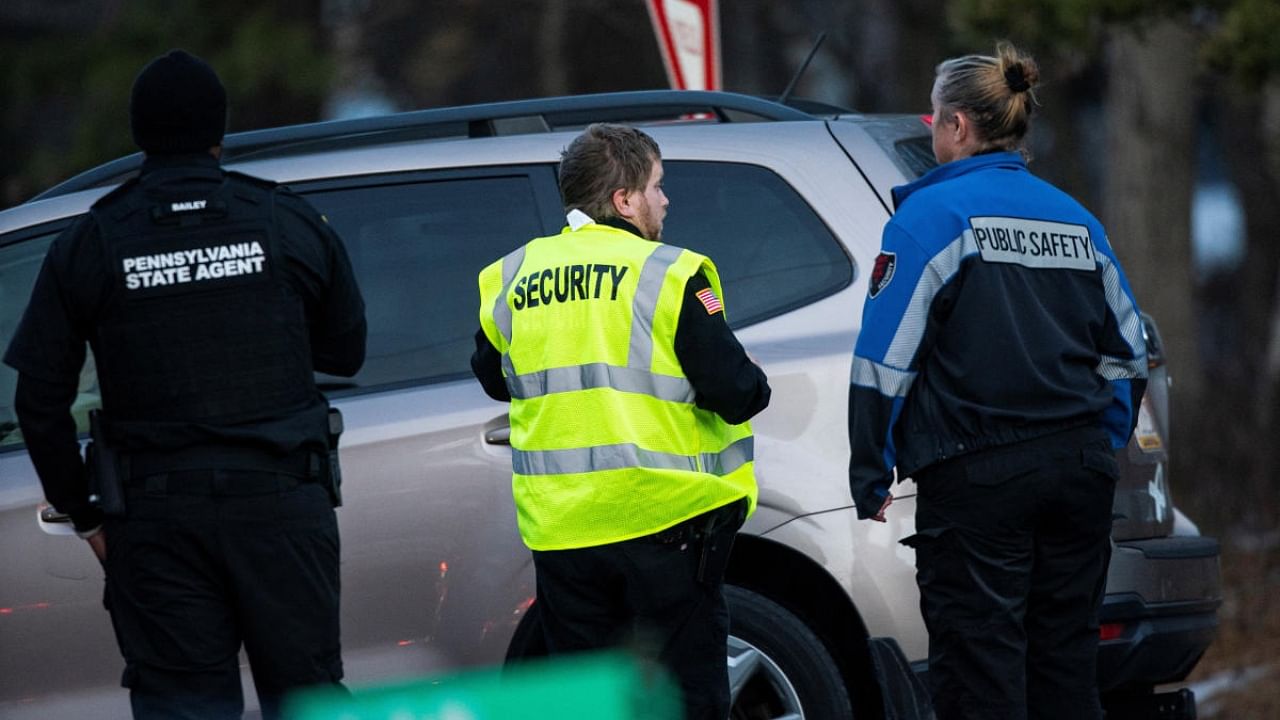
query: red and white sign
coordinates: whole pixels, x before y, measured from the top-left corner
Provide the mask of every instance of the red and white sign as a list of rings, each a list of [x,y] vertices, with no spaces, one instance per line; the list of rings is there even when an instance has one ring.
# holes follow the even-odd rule
[[[705,90],[717,90],[721,88],[718,0],[646,0],[670,83],[674,89]]]

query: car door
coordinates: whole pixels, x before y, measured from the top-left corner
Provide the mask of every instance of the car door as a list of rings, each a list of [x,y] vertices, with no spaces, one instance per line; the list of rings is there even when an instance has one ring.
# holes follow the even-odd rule
[[[471,375],[469,361],[478,327],[478,274],[483,267],[536,236],[558,232],[563,221],[551,166],[399,174],[292,185],[320,210],[343,239],[365,299],[369,331],[366,366],[352,379],[320,376],[322,386],[344,414],[346,431],[341,440],[344,505],[338,513],[342,540],[344,661],[351,683],[419,675],[448,667],[500,661],[522,612],[534,594],[529,556],[518,535],[510,487],[510,449],[506,439],[507,405],[487,398]]]
[[[128,716],[127,696],[119,689],[122,666],[103,601],[103,573],[87,545],[75,536],[69,523],[45,504],[43,492],[26,453],[12,404],[17,373],[7,366],[0,366],[0,718],[39,718],[73,716]],[[0,351],[8,345],[26,307],[33,284],[51,241],[72,221],[68,218],[12,231],[0,238]],[[86,412],[100,403],[91,357],[82,373],[73,411],[81,432],[87,430]]]

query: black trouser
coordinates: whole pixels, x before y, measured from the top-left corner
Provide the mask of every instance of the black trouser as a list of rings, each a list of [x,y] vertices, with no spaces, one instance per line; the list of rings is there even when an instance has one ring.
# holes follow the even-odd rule
[[[109,518],[105,528],[107,543],[107,602],[126,667],[123,684],[130,689],[134,718],[241,718],[243,708],[238,653],[244,645],[265,719],[279,717],[281,699],[288,690],[308,685],[337,683],[342,676],[339,641],[339,541],[335,515],[324,487],[275,473],[236,471],[186,471],[134,480],[127,492],[128,509],[126,518]]]
[[[1110,548],[1111,513],[1118,466],[1104,432],[1090,428],[1069,431],[955,458],[917,473],[917,534],[903,542],[916,548],[921,607],[929,633],[929,685],[938,719],[975,718],[986,720],[1045,718],[1085,720],[1101,718],[1096,675],[1099,606],[1103,595]]]
[[[549,652],[553,654],[629,645],[644,655],[654,657],[670,670],[682,690],[686,720],[724,720],[730,711],[727,665],[728,612],[723,593],[724,575],[735,534],[745,518],[746,500],[730,504],[652,536],[583,549],[532,552],[536,571],[539,614]]]

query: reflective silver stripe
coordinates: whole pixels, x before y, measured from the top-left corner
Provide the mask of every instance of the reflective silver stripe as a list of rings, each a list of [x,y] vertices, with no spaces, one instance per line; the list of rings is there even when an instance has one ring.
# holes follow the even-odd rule
[[[1147,363],[1146,358],[1128,359],[1105,355],[1101,355],[1099,364],[1094,371],[1105,380],[1111,381],[1147,377]]]
[[[695,392],[686,378],[654,374],[644,370],[613,366],[603,363],[594,363],[577,366],[561,367],[517,376],[510,374],[507,385],[513,398],[530,399],[549,394],[600,388],[611,388],[619,391],[649,395],[661,400],[683,403],[694,402]]]
[[[751,435],[733,443],[719,453],[702,454],[701,456],[704,472],[719,476],[728,475],[754,459],[754,439]]]
[[[644,450],[633,444],[624,443],[585,448],[542,451],[524,451],[513,448],[512,455],[514,473],[522,475],[546,475],[573,474],[632,468],[642,468],[697,471],[696,462],[693,457]]]
[[[493,315],[497,328],[509,345],[511,341],[512,331],[512,311],[506,300],[507,294],[516,277],[517,272],[523,263],[525,252],[525,245],[503,257],[502,274],[503,287],[497,297],[493,311]]]
[[[1101,253],[1097,253],[1101,266],[1107,304],[1115,317],[1121,334],[1126,343],[1133,349],[1136,357],[1124,358],[1103,355],[1096,369],[1097,374],[1109,381],[1130,378],[1147,377],[1148,372],[1145,354],[1145,340],[1142,333],[1140,317],[1133,302],[1121,287],[1119,272],[1111,258]]]
[[[698,472],[698,464],[695,457],[644,450],[633,444],[624,443],[585,448],[542,451],[524,451],[513,448],[512,453],[514,473],[522,475],[546,475],[575,474],[633,468]],[[722,476],[731,473],[753,459],[754,440],[751,436],[737,441],[721,452],[700,455],[703,472]]]
[[[640,275],[632,306],[632,323],[629,346],[628,367],[648,371],[651,366],[653,353],[652,331],[660,294],[669,268],[680,256],[683,249],[668,245],[659,245],[646,260]]]
[[[930,308],[937,294],[959,269],[964,258],[979,251],[971,229],[965,229],[962,233],[926,263],[885,355],[884,363],[892,367],[908,367],[915,356],[924,334]]]
[[[876,389],[883,395],[890,397],[905,397],[912,386],[916,373],[886,366],[867,359],[854,356],[851,375],[851,384]]]

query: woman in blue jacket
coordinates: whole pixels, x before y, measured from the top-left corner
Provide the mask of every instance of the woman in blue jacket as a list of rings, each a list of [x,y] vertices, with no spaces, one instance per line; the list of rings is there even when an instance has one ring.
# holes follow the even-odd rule
[[[916,549],[921,606],[930,637],[930,688],[938,718],[1102,718],[1096,683],[1097,619],[1109,559],[1112,498],[1118,473],[1114,452],[1127,444],[1146,383],[1146,352],[1137,305],[1101,224],[1073,198],[1028,172],[1021,148],[1032,114],[1039,71],[1034,59],[1003,43],[995,56],[963,56],[940,63],[931,97],[933,148],[940,165],[914,182],[894,189],[895,214],[884,230],[881,251],[872,271],[852,368],[850,397],[851,489],[860,517],[883,521],[893,478],[914,477],[918,490],[915,536],[903,541]]]

